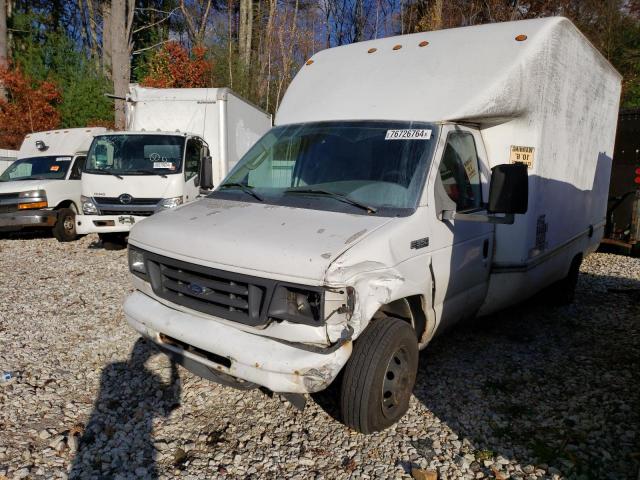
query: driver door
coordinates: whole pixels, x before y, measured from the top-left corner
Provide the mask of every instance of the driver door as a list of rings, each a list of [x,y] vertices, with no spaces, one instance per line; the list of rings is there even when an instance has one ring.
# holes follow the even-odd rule
[[[187,140],[185,151],[184,182],[185,180],[184,195],[184,202],[186,203],[195,200],[199,195],[199,175],[201,164],[203,158],[204,146],[202,140],[196,137],[192,137]]]

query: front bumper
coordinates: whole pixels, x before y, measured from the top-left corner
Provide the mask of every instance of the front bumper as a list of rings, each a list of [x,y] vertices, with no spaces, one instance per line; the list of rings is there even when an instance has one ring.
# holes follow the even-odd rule
[[[146,216],[118,215],[76,215],[76,233],[83,235],[93,233],[109,233],[128,232],[133,225],[147,218]]]
[[[208,369],[261,386],[278,393],[309,393],[323,390],[332,382],[351,355],[352,343],[348,340],[336,348],[330,348],[325,351],[300,347],[237,329],[219,322],[213,317],[207,319],[172,309],[136,290],[126,299],[124,309],[128,323],[142,335],[175,354],[175,344],[165,339],[170,338],[225,359],[226,366],[207,357],[184,350],[180,353]]]
[[[57,220],[57,212],[53,210],[25,210],[27,211],[22,211],[0,214],[0,228],[7,229],[17,229],[33,227],[53,227]]]

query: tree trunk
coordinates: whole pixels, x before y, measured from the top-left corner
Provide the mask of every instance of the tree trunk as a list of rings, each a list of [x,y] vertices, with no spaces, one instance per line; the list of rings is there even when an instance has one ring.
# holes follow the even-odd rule
[[[112,63],[111,59],[112,53],[111,39],[112,31],[111,6],[109,1],[102,1],[102,17],[103,21],[102,34],[102,65],[104,74],[110,79],[112,78]]]
[[[118,97],[124,97],[127,95],[130,73],[129,37],[127,30],[127,0],[111,0],[111,48],[112,78],[114,95]],[[117,129],[125,129],[125,100],[115,99],[115,125]]]
[[[8,40],[7,23],[7,9],[6,0],[0,0],[0,67],[4,67],[8,64],[9,54]],[[6,92],[4,86],[0,86],[0,99],[6,99]]]
[[[253,4],[252,0],[240,0],[239,36],[239,51],[241,60],[246,67],[250,66],[251,60],[253,17]]]

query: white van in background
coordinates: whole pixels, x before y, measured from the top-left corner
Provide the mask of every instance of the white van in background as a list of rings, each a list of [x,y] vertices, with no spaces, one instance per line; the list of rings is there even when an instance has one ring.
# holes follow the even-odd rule
[[[16,161],[12,162],[0,176],[0,231],[13,231],[28,228],[51,228],[56,239],[62,242],[74,240],[77,236],[75,228],[75,215],[80,211],[81,177],[87,151],[95,134],[106,132],[106,128],[75,128],[27,134],[18,152]]]
[[[344,423],[364,433],[384,429],[403,417],[408,407],[418,369],[418,353],[435,335],[463,318],[489,314],[527,298],[549,285],[563,301],[571,301],[582,258],[597,249],[603,231],[621,82],[620,75],[569,20],[560,17],[434,31],[362,42],[321,51],[306,62],[289,87],[276,116],[275,126],[247,153],[216,190],[206,198],[141,223],[132,230],[129,245],[129,264],[135,289],[123,306],[129,324],[182,364],[203,377],[241,388],[265,387],[303,405],[302,394],[325,389],[342,372],[339,399]]]
[[[18,154],[18,150],[0,149],[0,175],[17,159]]]
[[[103,242],[122,246],[131,227],[151,214],[195,200],[202,190],[207,191],[219,183],[240,158],[271,126],[271,116],[243,99],[228,89],[162,89],[144,88],[133,85],[128,96],[127,131],[110,133],[96,137],[90,149],[82,183],[82,213],[76,219],[78,233],[98,233]]]

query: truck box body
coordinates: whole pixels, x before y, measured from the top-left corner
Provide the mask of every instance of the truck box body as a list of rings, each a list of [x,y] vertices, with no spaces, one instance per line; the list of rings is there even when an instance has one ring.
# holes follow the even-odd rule
[[[214,166],[214,184],[218,184],[237,161],[271,126],[271,116],[246,101],[227,88],[186,88],[164,89],[148,88],[132,85],[128,96],[127,109],[127,130],[138,131],[178,131],[198,134],[208,143]]]
[[[16,160],[18,152],[17,150],[0,149],[0,174],[5,171],[8,166]]]
[[[399,44],[398,37],[358,43],[318,52],[300,71],[287,91],[275,120],[275,125],[341,119],[375,119],[468,123],[476,125],[481,129],[489,167],[511,162],[511,147],[526,147],[515,152],[531,149],[533,160],[529,172],[529,209],[526,215],[518,216],[515,225],[499,225],[496,229],[494,268],[517,271],[529,270],[548,254],[593,229],[589,250],[595,249],[603,235],[611,163],[620,93],[620,75],[569,20],[559,17],[493,24],[405,35]],[[520,281],[533,288],[538,281],[534,274],[515,282],[512,277],[501,284],[501,296],[517,299],[519,295],[507,291],[525,288]]]

